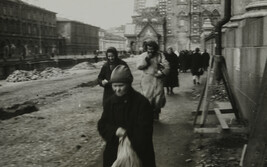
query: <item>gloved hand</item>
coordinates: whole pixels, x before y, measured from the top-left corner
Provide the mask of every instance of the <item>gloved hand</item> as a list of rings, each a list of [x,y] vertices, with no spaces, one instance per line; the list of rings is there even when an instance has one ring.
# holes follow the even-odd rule
[[[126,134],[126,130],[124,128],[120,127],[116,130],[116,136],[121,137],[125,136]]]

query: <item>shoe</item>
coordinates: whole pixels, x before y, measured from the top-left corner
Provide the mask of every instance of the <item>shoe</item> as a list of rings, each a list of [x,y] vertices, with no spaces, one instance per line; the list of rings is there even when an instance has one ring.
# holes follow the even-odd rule
[[[193,79],[193,84],[196,85],[196,81],[197,80]]]

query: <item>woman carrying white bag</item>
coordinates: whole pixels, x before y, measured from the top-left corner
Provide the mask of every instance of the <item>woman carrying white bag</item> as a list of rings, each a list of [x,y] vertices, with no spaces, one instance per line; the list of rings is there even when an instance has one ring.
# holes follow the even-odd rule
[[[114,167],[123,166],[128,167],[128,164],[133,164],[129,167],[155,167],[155,157],[152,139],[153,129],[153,113],[152,108],[148,100],[138,92],[133,89],[131,85],[133,78],[129,68],[120,64],[112,71],[111,78],[112,87],[115,93],[104,105],[104,110],[98,124],[98,130],[100,134],[106,142],[106,146],[104,151],[103,162],[103,167]],[[123,143],[119,145],[119,138]]]

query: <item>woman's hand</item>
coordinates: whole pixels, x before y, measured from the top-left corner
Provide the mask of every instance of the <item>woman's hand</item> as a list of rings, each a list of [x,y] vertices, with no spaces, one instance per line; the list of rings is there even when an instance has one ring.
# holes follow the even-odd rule
[[[102,84],[104,87],[107,83],[108,85],[108,80],[104,79],[103,81],[102,79]]]
[[[121,137],[125,136],[126,134],[126,130],[124,128],[120,127],[119,127],[116,132],[116,136]]]

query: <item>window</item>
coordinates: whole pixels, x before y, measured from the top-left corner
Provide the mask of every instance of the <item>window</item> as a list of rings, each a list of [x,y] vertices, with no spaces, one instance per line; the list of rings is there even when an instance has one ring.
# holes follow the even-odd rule
[[[187,4],[187,0],[177,0],[177,4],[179,5],[180,4]]]
[[[179,26],[184,26],[185,25],[185,21],[184,20],[180,20],[179,22]]]
[[[28,34],[31,34],[31,27],[32,26],[28,25]]]

